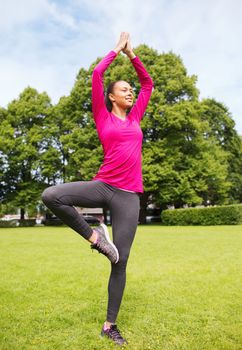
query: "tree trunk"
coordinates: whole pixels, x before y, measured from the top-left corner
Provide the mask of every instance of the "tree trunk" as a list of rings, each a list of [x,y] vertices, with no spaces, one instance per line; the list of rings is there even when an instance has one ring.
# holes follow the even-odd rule
[[[147,193],[143,193],[140,198],[140,205],[139,222],[141,224],[146,224],[146,211],[148,200],[149,194]]]
[[[24,220],[25,218],[25,210],[26,209],[22,208],[20,210],[20,220]]]

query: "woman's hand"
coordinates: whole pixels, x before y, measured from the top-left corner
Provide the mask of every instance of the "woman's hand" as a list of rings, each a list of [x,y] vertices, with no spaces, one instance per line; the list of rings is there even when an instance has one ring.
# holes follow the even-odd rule
[[[121,32],[119,40],[114,50],[117,54],[124,49],[126,45],[129,38],[129,33],[127,32]]]
[[[135,54],[134,54],[131,44],[130,37],[129,35],[127,42],[125,46],[122,50],[123,54],[124,53],[131,59],[135,58]]]

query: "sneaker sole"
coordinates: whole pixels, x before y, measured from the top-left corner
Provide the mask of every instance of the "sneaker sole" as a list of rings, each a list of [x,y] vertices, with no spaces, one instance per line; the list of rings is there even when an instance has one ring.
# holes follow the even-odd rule
[[[108,230],[106,225],[102,223],[102,224],[99,225],[104,229],[105,236],[107,240],[114,249],[117,255],[117,260],[115,261],[115,265],[119,260],[119,253],[116,247],[111,240],[109,234]]]

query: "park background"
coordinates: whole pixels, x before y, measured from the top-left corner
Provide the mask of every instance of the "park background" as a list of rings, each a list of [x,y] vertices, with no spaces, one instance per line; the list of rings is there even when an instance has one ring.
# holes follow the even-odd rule
[[[129,1],[59,1],[39,0],[32,2],[26,0],[20,3],[16,1],[1,2],[0,89],[0,115],[1,125],[0,134],[1,214],[5,215],[20,207],[22,217],[35,215],[36,210],[41,211],[40,193],[46,186],[65,181],[90,180],[98,169],[102,160],[102,151],[95,129],[91,113],[91,72],[98,60],[114,47],[122,30],[130,31],[135,50],[144,62],[154,81],[155,87],[142,127],[144,133],[143,154],[143,167],[145,194],[141,200],[141,222],[145,222],[145,210],[150,201],[160,208],[238,203],[242,201],[241,157],[242,111],[240,100],[242,79],[240,66],[242,50],[238,42],[242,29],[239,15],[242,4],[238,1],[214,1],[212,5],[207,1],[153,1],[147,2]],[[128,60],[120,56],[111,66],[106,75],[105,84],[115,79],[123,79],[131,82],[135,91],[139,89],[137,78]]]
[[[139,55],[155,83],[155,89],[141,126],[144,134],[143,151],[143,169],[145,192],[141,199],[140,223],[145,223],[147,206],[152,203],[163,212],[179,212],[185,208],[222,210],[210,215],[216,224],[223,216],[231,226],[189,226],[139,225],[130,261],[127,294],[120,316],[120,325],[126,329],[131,349],[167,349],[228,350],[241,348],[241,254],[242,150],[241,64],[242,48],[239,42],[242,32],[240,17],[242,6],[240,1],[120,1],[42,1],[10,1],[0,1],[0,107],[0,216],[17,213],[22,220],[46,212],[39,196],[45,187],[62,182],[91,179],[102,162],[102,151],[91,115],[91,73],[96,63],[113,48],[121,31],[130,31],[135,53]],[[49,228],[41,227],[1,228],[1,320],[0,347],[4,349],[99,349],[113,347],[97,340],[99,329],[105,315],[106,282],[110,267],[97,256],[91,256],[83,241],[66,227]],[[130,82],[138,94],[139,83],[128,59],[120,55],[110,67],[105,76],[105,84],[121,78]],[[91,264],[86,270],[82,269],[88,260]],[[93,298],[100,302],[96,306],[91,304]]]

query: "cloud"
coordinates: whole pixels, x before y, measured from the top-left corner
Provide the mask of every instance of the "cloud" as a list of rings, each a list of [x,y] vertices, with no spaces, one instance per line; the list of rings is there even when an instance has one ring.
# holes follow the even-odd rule
[[[76,30],[78,29],[78,25],[76,22],[75,18],[69,14],[59,9],[57,5],[54,3],[45,2],[45,8],[47,13],[51,18],[57,22],[61,23],[60,24],[70,28],[71,29]]]
[[[37,0],[33,2],[26,0],[19,2],[12,0],[4,4],[3,11],[0,11],[0,40],[1,44],[0,49],[0,66],[1,86],[0,105],[5,106],[13,99],[17,97],[26,86],[31,86],[41,91],[47,91],[55,104],[61,96],[69,93],[74,83],[75,77],[82,64],[81,59],[78,61],[78,53],[80,58],[84,50],[82,48],[83,40],[78,40],[80,29],[88,27],[85,20],[74,16],[66,6],[62,7],[58,7],[56,3],[52,3],[46,0]],[[89,29],[92,23],[88,23]],[[78,47],[80,48],[79,54]]]
[[[66,7],[64,10],[55,3],[47,0],[37,0],[33,1],[27,0],[22,0],[21,2],[16,0],[8,0],[2,4],[0,15],[0,31],[12,31],[22,25],[25,25],[29,23],[34,23],[34,21],[43,20],[46,18],[49,20],[54,21],[72,29],[76,29],[78,28],[74,18],[66,11]]]

